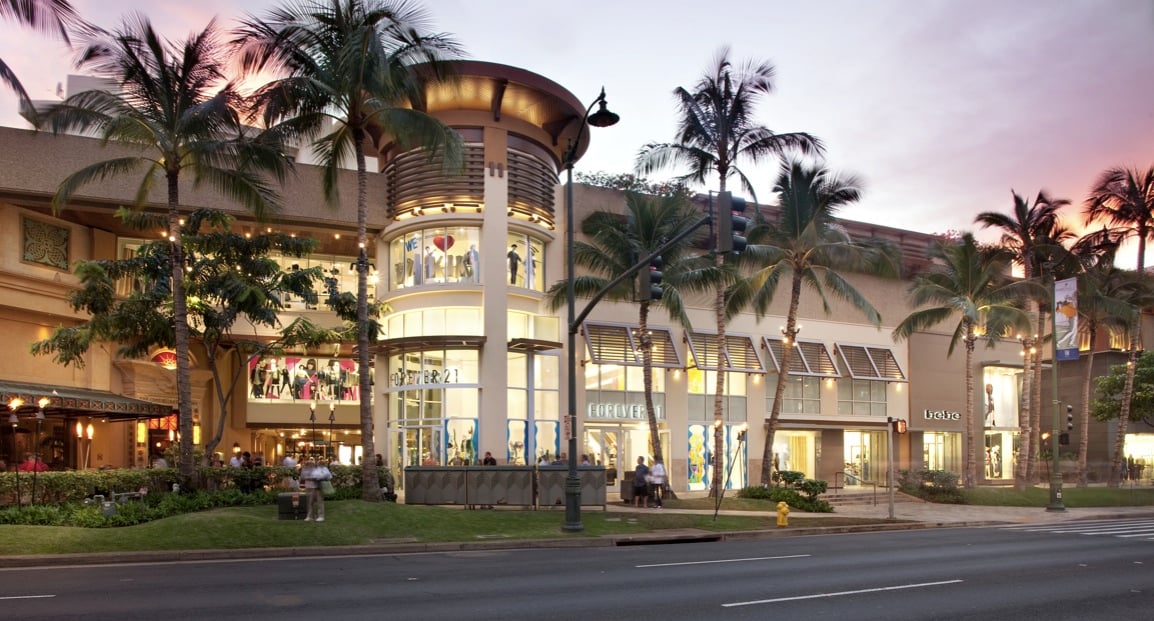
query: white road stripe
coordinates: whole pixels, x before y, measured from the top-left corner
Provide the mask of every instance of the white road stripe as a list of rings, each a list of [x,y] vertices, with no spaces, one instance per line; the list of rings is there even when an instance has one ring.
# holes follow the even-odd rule
[[[645,568],[664,567],[694,565],[724,563],[787,559],[798,558],[804,558],[812,556],[808,554],[802,554],[800,555],[777,556],[771,557],[762,557],[730,559],[684,562],[638,565],[634,568]]]
[[[793,601],[834,597],[849,595],[929,587],[960,583],[963,583],[961,579],[944,581],[891,586],[840,592],[822,593],[809,595],[788,597],[742,602],[724,603],[722,607],[735,607]]]
[[[54,593],[49,595],[35,595],[13,596],[0,596],[0,600],[34,599],[51,598],[57,597]]]

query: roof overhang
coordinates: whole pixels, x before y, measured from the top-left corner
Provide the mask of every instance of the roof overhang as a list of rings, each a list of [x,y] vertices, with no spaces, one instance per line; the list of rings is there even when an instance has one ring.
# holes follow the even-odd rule
[[[83,388],[54,386],[41,384],[14,382],[0,380],[0,411],[11,411],[10,404],[16,397],[23,402],[16,414],[33,414],[39,410],[39,400],[45,397],[48,401],[43,409],[45,417],[70,418],[81,416],[99,416],[114,420],[131,420],[141,418],[152,418],[168,416],[172,413],[172,406],[132,398],[105,391]]]

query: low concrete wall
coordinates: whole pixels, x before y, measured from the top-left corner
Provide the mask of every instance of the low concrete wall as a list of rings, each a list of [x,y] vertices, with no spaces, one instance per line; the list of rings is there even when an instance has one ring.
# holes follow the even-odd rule
[[[565,506],[565,481],[569,472],[566,466],[545,466],[537,467],[515,466],[465,467],[458,466],[430,467],[409,467],[404,470],[405,504],[440,505],[493,506],[500,505],[536,507]],[[581,488],[581,506],[606,506],[606,470],[599,466],[583,466],[578,469]]]

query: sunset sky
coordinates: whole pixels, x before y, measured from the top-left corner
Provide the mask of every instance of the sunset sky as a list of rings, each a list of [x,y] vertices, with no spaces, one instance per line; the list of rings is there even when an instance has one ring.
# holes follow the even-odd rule
[[[594,1],[581,4],[500,0],[431,0],[424,3],[435,30],[453,34],[472,59],[515,65],[548,77],[589,103],[604,85],[611,109],[622,116],[618,126],[595,130],[591,147],[576,169],[580,171],[630,172],[637,150],[646,142],[672,140],[675,126],[673,88],[692,87],[722,45],[732,46],[732,59],[763,58],[777,67],[776,91],[757,110],[758,121],[777,132],[808,131],[826,142],[828,166],[864,179],[865,199],[841,212],[843,217],[921,231],[974,230],[973,216],[980,211],[1010,209],[1010,189],[1033,196],[1040,189],[1075,202],[1070,215],[1081,223],[1081,204],[1098,173],[1111,166],[1154,167],[1154,2],[1147,0],[812,0],[737,0],[713,4],[678,0]],[[179,0],[73,0],[83,16],[109,28],[129,11],[144,11],[167,37],[182,38],[216,14],[227,25],[244,10],[262,13],[273,1]],[[36,99],[51,99],[70,70],[70,55],[57,41],[1,21],[0,53]],[[0,88],[0,124],[23,127],[12,93]],[[760,201],[770,201],[774,165],[751,169]]]

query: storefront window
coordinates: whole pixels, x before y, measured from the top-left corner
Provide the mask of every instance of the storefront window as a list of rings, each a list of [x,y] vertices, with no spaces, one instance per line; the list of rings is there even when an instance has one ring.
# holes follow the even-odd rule
[[[392,462],[395,467],[426,465],[470,465],[476,463],[479,413],[479,356],[476,350],[449,350],[405,352],[391,356],[388,361],[389,377],[385,391],[388,397],[388,424],[394,453]]]
[[[508,463],[527,462],[530,458],[536,463],[543,459],[549,463],[558,457],[560,420],[559,387],[557,375],[558,359],[555,355],[510,353],[507,362],[507,410],[509,444],[507,452]]]
[[[984,469],[986,480],[1013,480],[1015,471],[1017,452],[1017,445],[1016,440],[1020,435],[1012,431],[987,431],[985,434]],[[960,473],[962,468],[958,467],[955,471]]]
[[[817,415],[821,413],[821,378],[809,376],[787,376],[784,391],[783,402],[781,412],[785,414],[808,414]],[[774,396],[774,390],[767,390],[766,411],[772,411]]]
[[[480,309],[475,307],[438,307],[429,309],[409,311],[390,314],[385,321],[388,338],[426,336],[446,336],[483,335],[483,326]]]
[[[887,405],[887,382],[872,380],[863,380],[841,379],[838,383],[838,415],[886,417]]]
[[[712,421],[714,417],[714,392],[717,378],[716,371],[706,371],[696,368],[689,368],[687,374],[689,419],[697,421]],[[725,388],[723,392],[723,416],[725,421],[742,422],[747,420],[746,401],[746,385],[747,377],[745,373],[725,372]]]
[[[483,259],[480,249],[480,229],[476,227],[437,227],[409,232],[389,242],[389,255],[392,268],[389,272],[389,290],[395,290],[408,287],[452,283],[480,283],[480,263]]]
[[[358,363],[353,359],[285,356],[255,359],[249,362],[248,401],[260,403],[278,403],[286,401],[326,402],[344,402],[359,403],[359,381]]]
[[[544,258],[544,242],[528,235],[517,233],[509,233],[507,237],[506,260],[506,270],[507,282],[512,286],[527,288],[536,291],[543,291],[545,271]]]
[[[931,470],[940,470],[961,473],[962,469],[961,450],[961,434],[954,432],[925,432],[923,438],[923,459],[924,467]],[[991,455],[987,451],[987,478],[1000,478],[1000,471],[998,477],[993,477],[994,469],[990,460]]]
[[[1018,428],[1018,405],[1021,392],[1021,385],[1022,369],[1017,367],[987,366],[983,368],[984,402],[984,426],[988,428],[1005,429],[1009,430]]]
[[[688,426],[688,487],[690,491],[704,491],[710,489],[713,475],[712,464],[715,445],[713,425],[696,423]],[[725,424],[723,431],[723,456],[721,476],[724,489],[738,489],[747,486],[747,473],[748,445],[739,435],[744,426]]]
[[[779,471],[796,471],[804,473],[807,478],[816,478],[816,458],[818,433],[813,431],[779,431],[774,435],[773,469]]]

